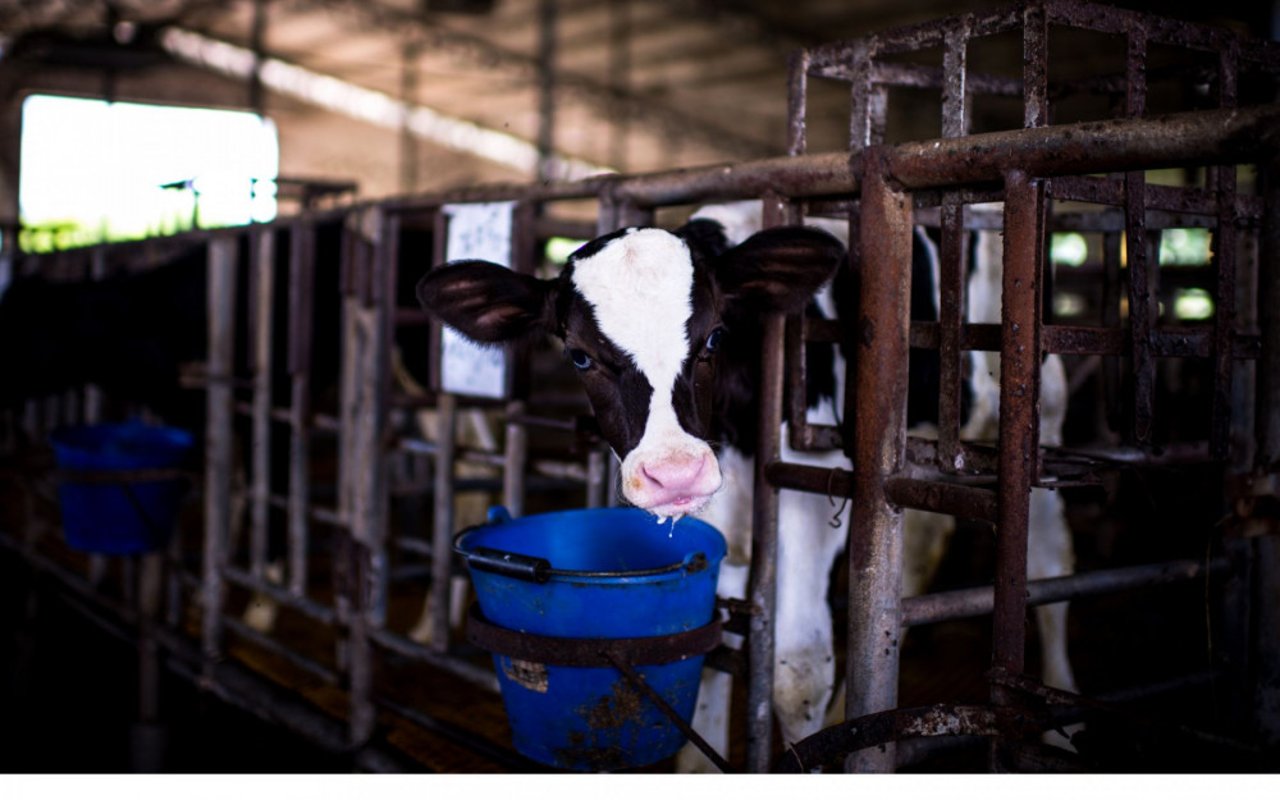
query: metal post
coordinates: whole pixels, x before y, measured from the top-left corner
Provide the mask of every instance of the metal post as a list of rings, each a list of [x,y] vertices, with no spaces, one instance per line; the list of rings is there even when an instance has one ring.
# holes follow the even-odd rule
[[[769,312],[762,320],[761,382],[759,399],[758,444],[755,462],[752,546],[748,599],[752,607],[748,640],[747,727],[747,771],[767,773],[771,760],[772,702],[777,562],[778,491],[767,478],[767,466],[780,458],[783,409],[785,315]],[[783,198],[771,196],[764,200],[763,223],[766,228],[786,224],[794,213]]]
[[[1024,670],[1027,597],[1027,539],[1032,481],[1038,476],[1041,280],[1044,249],[1045,193],[1043,183],[1015,170],[1007,174],[1004,218],[999,443],[998,469],[1000,482],[999,491],[993,621],[993,669],[1009,674],[1019,674]],[[1009,700],[998,686],[993,686],[992,700],[998,704]],[[995,767],[999,768],[1001,759],[997,747]]]
[[[910,197],[893,183],[879,149],[870,149],[865,153],[861,201],[862,282],[861,287],[861,315],[857,322],[857,433],[854,445],[854,503],[850,522],[849,563],[849,639],[848,643],[846,717],[850,720],[897,706],[902,578],[902,512],[886,498],[885,480],[902,468],[905,448],[905,409],[907,397],[913,219]],[[853,753],[845,764],[848,771],[893,771],[896,757],[895,745]]]
[[[539,0],[538,72],[539,82],[539,122],[537,138],[538,154],[538,179],[544,181],[554,180],[555,142],[555,58],[557,15],[557,0]]]
[[[1280,154],[1272,152],[1263,172],[1265,195],[1260,278],[1262,353],[1258,361],[1258,423],[1260,427],[1257,459],[1260,469],[1259,483],[1272,495],[1276,494],[1280,467],[1280,155]],[[1256,538],[1254,549],[1257,621],[1255,642],[1257,650],[1255,700],[1256,726],[1263,739],[1270,747],[1280,743],[1280,637],[1275,636],[1280,627],[1280,536],[1273,534]]]
[[[431,646],[438,651],[445,651],[448,643],[448,600],[453,557],[452,542],[454,531],[454,465],[456,448],[457,398],[452,393],[442,392],[438,394],[437,407],[436,455],[434,478],[434,506],[430,595],[431,621]]]
[[[274,278],[275,234],[271,228],[257,228],[250,235],[251,257],[250,266],[253,351],[252,458],[253,481],[250,496],[250,572],[255,578],[264,579],[270,513],[271,477],[272,330],[274,298]]]
[[[206,674],[221,655],[222,643],[222,609],[226,598],[222,571],[226,563],[231,524],[232,412],[233,393],[231,383],[234,347],[234,303],[235,299],[237,240],[229,236],[220,236],[210,240],[208,255],[208,296],[209,334],[205,484],[205,532],[202,589],[202,637]]]
[[[289,472],[288,523],[289,592],[297,597],[305,597],[307,585],[307,553],[309,537],[310,475],[309,471],[311,406],[309,387],[312,352],[312,333],[315,230],[304,218],[293,225],[291,235],[289,301],[289,371],[291,378],[291,395],[290,416],[291,434]]]

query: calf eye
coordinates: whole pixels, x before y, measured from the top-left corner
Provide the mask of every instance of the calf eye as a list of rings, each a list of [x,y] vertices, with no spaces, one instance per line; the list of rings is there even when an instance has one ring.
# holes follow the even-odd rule
[[[574,367],[580,371],[584,371],[590,368],[594,363],[592,358],[585,352],[579,349],[568,349],[567,354]]]
[[[717,351],[725,330],[721,327],[716,327],[708,336],[705,343],[705,349],[707,353],[713,353]]]

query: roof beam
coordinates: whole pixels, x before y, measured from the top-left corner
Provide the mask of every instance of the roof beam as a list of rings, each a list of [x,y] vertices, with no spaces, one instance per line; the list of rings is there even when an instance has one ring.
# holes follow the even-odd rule
[[[353,23],[414,39],[423,46],[443,52],[506,79],[517,78],[533,89],[538,81],[537,59],[496,47],[478,36],[445,28],[418,15],[361,0],[285,0],[284,6],[305,10],[320,10],[345,14]],[[557,71],[556,90],[593,107],[600,116],[607,119],[622,114],[635,125],[657,125],[668,137],[695,140],[706,143],[734,158],[754,158],[777,153],[780,145],[745,136],[733,129],[690,116],[673,108],[626,91],[622,91],[582,75]]]

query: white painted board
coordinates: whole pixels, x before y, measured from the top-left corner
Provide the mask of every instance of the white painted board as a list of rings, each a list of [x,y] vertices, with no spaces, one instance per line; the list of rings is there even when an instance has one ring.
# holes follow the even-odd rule
[[[446,205],[442,210],[448,217],[446,251],[446,260],[481,259],[505,266],[509,266],[512,255],[513,202]],[[473,343],[451,328],[444,326],[441,338],[441,386],[444,391],[467,396],[500,399],[506,396],[507,366],[504,347],[498,346],[483,346]]]

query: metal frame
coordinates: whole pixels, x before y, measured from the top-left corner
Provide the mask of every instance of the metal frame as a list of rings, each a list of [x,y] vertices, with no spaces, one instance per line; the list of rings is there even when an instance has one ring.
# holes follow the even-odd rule
[[[390,433],[392,411],[407,404],[391,387],[389,360],[395,326],[423,321],[394,304],[400,226],[408,216],[438,216],[446,203],[517,200],[517,258],[532,259],[537,239],[562,226],[542,213],[559,201],[596,200],[599,232],[651,221],[662,206],[761,197],[768,226],[798,220],[803,212],[834,211],[850,219],[852,263],[860,275],[861,318],[838,325],[777,317],[761,320],[765,335],[747,662],[748,771],[770,770],[777,491],[785,488],[853,498],[849,568],[848,726],[875,719],[884,748],[858,749],[850,769],[893,770],[895,739],[932,733],[979,733],[994,738],[993,768],[1017,765],[1025,736],[1024,621],[1028,605],[1226,573],[1238,640],[1264,629],[1276,609],[1248,599],[1258,586],[1276,587],[1276,532],[1257,508],[1276,492],[1280,450],[1280,325],[1276,321],[1280,106],[1233,109],[1241,63],[1274,78],[1280,68],[1278,49],[1211,30],[1089,4],[1046,0],[980,16],[971,15],[800,52],[791,67],[789,156],[724,166],[519,187],[482,187],[346,208],[260,226],[198,234],[209,243],[210,319],[203,553],[200,575],[188,574],[176,547],[170,554],[166,625],[154,624],[158,580],[146,580],[142,638],[174,652],[185,649],[178,611],[193,596],[201,609],[199,673],[202,685],[227,696],[240,691],[223,670],[234,642],[262,648],[349,694],[344,747],[361,748],[376,740],[380,710],[429,726],[438,723],[384,695],[373,666],[386,654],[414,659],[493,690],[493,676],[443,647],[424,648],[386,625],[394,547],[429,556],[438,634],[446,629],[454,461],[470,457],[503,467],[503,499],[518,512],[529,489],[528,426],[572,427],[530,415],[526,385],[504,406],[507,449],[500,457],[457,451],[448,435],[432,443]],[[1212,435],[1199,459],[1229,467],[1228,498],[1243,510],[1227,557],[1206,563],[1173,562],[1028,583],[1025,578],[1029,491],[1034,486],[1058,486],[1110,469],[1109,453],[1075,454],[1041,448],[1037,439],[1040,356],[1050,352],[1129,359],[1136,384],[1129,441],[1149,464],[1162,458],[1150,449],[1156,362],[1165,357],[1209,358],[1213,366]],[[895,716],[899,650],[882,646],[883,634],[925,622],[990,613],[993,633],[991,709],[944,708]],[[1207,219],[1228,244],[1216,249],[1216,322],[1196,330],[1163,331],[1153,316],[1151,285],[1160,274],[1145,247],[1129,247],[1127,324],[1119,316],[1118,234],[1137,242],[1172,219]],[[992,587],[901,600],[900,529],[904,506],[990,521],[999,533]],[[1048,125],[1053,97],[1046,52],[1052,26],[1071,26],[1126,37],[1126,75],[1086,82],[1082,89],[1121,92],[1126,99],[1121,120]],[[1040,312],[1048,229],[1104,230],[1108,255],[1106,328],[1057,325]],[[341,407],[333,420],[315,415],[307,393],[308,370],[316,357],[307,317],[311,304],[316,224],[343,220]],[[1145,53],[1154,42],[1219,53],[1219,109],[1145,119]],[[852,330],[868,330],[849,380],[845,430],[807,425],[800,407],[783,408],[784,391],[802,399],[805,340],[837,340]],[[960,317],[967,235],[977,225],[1005,230],[1004,309],[1000,326],[968,324]],[[434,470],[437,536],[430,542],[389,541],[390,459],[404,453],[429,458]],[[995,446],[961,441],[959,396],[965,350],[999,350],[1002,360],[1001,439]],[[253,632],[227,612],[229,593],[245,589],[264,593],[331,633],[329,657]],[[907,347],[936,347],[942,354],[941,424],[937,443],[908,439],[904,419]],[[805,153],[805,95],[811,76],[849,81],[852,95],[849,151]],[[910,231],[936,208],[941,235],[943,314],[936,324],[909,318]],[[942,139],[898,144],[883,141],[894,87],[929,86],[942,90]],[[1280,654],[1264,636],[1235,646],[1248,654],[1246,678],[1259,736],[1272,743],[1280,733]],[[233,417],[251,417],[255,482],[245,493],[251,518],[247,569],[230,560]],[[285,232],[289,242],[289,399],[271,397],[273,272]],[[251,403],[234,403],[233,326],[238,258],[249,262],[254,366]],[[1021,80],[972,74],[967,48],[983,37],[1015,31],[1022,35],[1027,68]],[[973,95],[983,92],[1024,99],[1024,129],[970,135]],[[312,438],[337,434],[341,465],[336,506],[321,505],[308,481]],[[583,477],[587,506],[614,500],[613,460],[598,446],[556,469]],[[797,449],[844,447],[854,460],[853,472],[819,470],[780,461],[779,427],[785,418]],[[266,479],[271,424],[289,425],[291,476],[287,497],[273,497]],[[272,507],[287,512],[288,561],[282,584],[268,576],[265,541]],[[1185,164],[1211,167],[1206,191],[1146,185],[1144,170]],[[330,597],[321,600],[312,577],[315,523],[334,530]],[[1234,164],[1259,163],[1267,193],[1262,199],[1238,195]],[[1057,214],[1054,204],[1068,199],[1124,208],[1095,215]],[[942,47],[942,70],[883,57]],[[461,399],[437,395],[442,434],[452,430]],[[1258,239],[1261,256],[1255,278],[1247,253],[1234,245],[1236,235]],[[1237,285],[1257,283],[1257,308],[1237,303]],[[969,205],[1003,199],[1003,220],[969,209]],[[64,575],[61,567],[7,537],[39,567]],[[1257,391],[1241,392],[1238,373],[1250,364]]]

